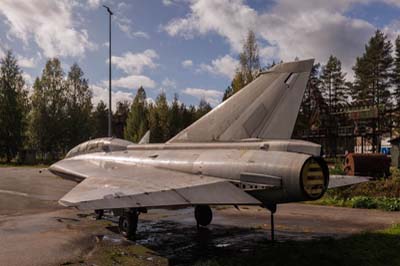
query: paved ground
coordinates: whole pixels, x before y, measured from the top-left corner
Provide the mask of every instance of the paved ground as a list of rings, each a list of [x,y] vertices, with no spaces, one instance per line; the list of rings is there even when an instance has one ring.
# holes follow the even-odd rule
[[[47,171],[36,168],[0,168],[0,265],[56,265],[73,263],[79,265],[97,254],[94,250],[100,245],[132,245],[139,244],[152,250],[161,257],[169,259],[169,265],[188,265],[193,260],[213,253],[215,249],[237,249],[239,253],[254,248],[261,241],[265,242],[269,237],[269,213],[263,209],[255,207],[243,208],[239,211],[234,208],[215,208],[213,224],[199,233],[195,228],[192,208],[174,211],[164,210],[153,210],[141,217],[138,236],[136,243],[125,241],[117,233],[117,226],[110,221],[96,221],[87,213],[61,207],[55,202],[76,184],[56,177]],[[367,230],[381,229],[400,222],[400,213],[391,213],[379,211],[330,207],[301,204],[285,204],[278,207],[276,218],[277,239],[281,241],[288,239],[309,239],[327,236],[340,237]]]

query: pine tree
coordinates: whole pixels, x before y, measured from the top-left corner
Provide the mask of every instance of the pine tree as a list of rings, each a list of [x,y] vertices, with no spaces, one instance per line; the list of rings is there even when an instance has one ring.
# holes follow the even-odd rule
[[[16,60],[11,51],[8,51],[5,56],[0,62],[0,156],[5,156],[8,162],[14,157],[15,157],[19,149],[22,148],[25,138],[26,122],[27,108],[28,104],[27,97],[27,92],[24,88],[24,81],[22,76],[22,72],[19,67]]]
[[[67,107],[66,112],[67,116],[66,126],[67,150],[90,138],[90,117],[93,106],[91,101],[92,93],[88,85],[88,80],[84,78],[84,74],[81,68],[76,63],[71,66],[67,79],[66,84]]]
[[[342,72],[340,60],[335,57],[331,55],[328,60],[327,64],[323,67],[321,77],[321,87],[323,95],[328,106],[329,112],[330,113],[337,111],[340,108],[347,104],[348,98],[348,93],[347,88],[345,82],[345,74]]]
[[[356,64],[353,68],[355,73],[355,77],[353,97],[357,103],[361,103],[367,105],[372,105],[377,106],[381,104],[387,103],[390,97],[390,93],[389,89],[391,85],[391,70],[393,62],[393,59],[391,55],[392,49],[392,44],[386,35],[378,29],[374,36],[369,41],[365,48],[365,51],[362,57],[357,57]]]
[[[174,97],[169,113],[168,121],[169,129],[169,137],[167,138],[171,138],[175,136],[178,132],[182,130],[182,115],[181,110],[182,110],[178,99],[178,95],[176,94],[175,93]]]
[[[186,107],[183,103],[181,107],[182,119],[182,129],[183,129],[189,126],[195,121],[196,121],[196,110],[195,106],[191,105],[188,107]]]
[[[392,72],[393,59],[391,55],[392,49],[392,44],[386,35],[382,31],[377,30],[366,46],[363,56],[356,59],[356,64],[353,68],[355,75],[355,79],[353,89],[353,97],[355,100],[356,104],[373,107],[378,111],[378,117],[374,119],[370,125],[373,131],[372,140],[373,152],[379,149],[378,135],[387,130],[390,126],[387,119],[385,119],[385,107],[391,104],[390,95],[391,97],[390,89],[392,81]]]
[[[65,152],[66,143],[68,142],[66,138],[67,134],[66,121],[66,105],[67,101],[64,78],[64,74],[60,62],[56,57],[48,60],[40,78],[35,81],[33,94],[31,98],[32,104],[32,110],[30,128],[30,133],[32,138],[32,142],[37,149],[45,154],[50,154],[52,159],[58,158],[61,152]]]
[[[151,135],[151,142],[162,143],[168,140],[169,134],[169,130],[168,119],[169,109],[165,93],[161,92],[156,98],[155,105],[151,105],[149,109],[149,120]]]
[[[113,127],[113,136],[117,138],[124,138],[124,134],[127,122],[127,120],[130,110],[130,105],[129,101],[124,101],[120,102],[122,101],[117,102],[116,106],[116,110],[113,115],[113,123],[112,121]]]
[[[100,101],[96,107],[95,111],[92,114],[92,119],[91,117],[92,123],[92,128],[91,133],[92,131],[92,137],[95,138],[106,137],[108,134],[108,109],[106,104],[102,101]]]
[[[195,117],[197,121],[199,119],[210,111],[212,110],[212,108],[210,104],[203,98],[200,101],[198,108],[197,108]]]
[[[145,134],[149,127],[148,117],[148,113],[146,99],[146,93],[142,86],[138,90],[130,108],[124,132],[125,139],[135,142],[138,142]]]
[[[324,120],[325,122],[324,114],[326,114],[327,107],[324,99],[321,92],[321,81],[319,77],[320,69],[320,64],[314,64],[312,69],[310,75],[305,91],[300,108],[293,135],[298,137],[302,136],[302,131],[316,130],[324,126]]]
[[[400,36],[398,36],[395,41],[395,56],[394,60],[393,79],[393,84],[395,88],[394,94],[397,105],[397,109],[398,108],[400,107]]]

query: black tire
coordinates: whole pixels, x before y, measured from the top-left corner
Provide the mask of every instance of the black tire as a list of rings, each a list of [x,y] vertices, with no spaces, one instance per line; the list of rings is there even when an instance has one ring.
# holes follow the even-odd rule
[[[104,210],[100,209],[99,210],[95,210],[95,216],[96,220],[98,220],[102,219],[102,218],[104,214]]]
[[[120,216],[119,221],[119,229],[121,234],[128,239],[134,239],[136,233],[138,221],[138,214],[136,213],[125,213],[124,215]]]
[[[210,224],[212,220],[213,217],[211,208],[207,205],[199,205],[195,207],[195,220],[196,218],[197,225],[206,226]]]

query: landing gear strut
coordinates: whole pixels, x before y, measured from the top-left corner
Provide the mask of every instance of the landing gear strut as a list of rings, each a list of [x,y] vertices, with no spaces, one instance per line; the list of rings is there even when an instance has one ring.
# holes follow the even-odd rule
[[[265,207],[270,211],[270,215],[271,231],[271,241],[275,241],[275,237],[274,222],[274,213],[276,212],[277,208],[277,204],[273,204],[275,203],[271,204],[266,204]]]
[[[134,239],[136,232],[137,229],[139,212],[135,209],[132,209],[122,214],[119,219],[119,227],[120,233],[128,239]]]
[[[211,208],[207,205],[197,205],[195,208],[195,217],[197,224],[197,228],[199,228],[201,226],[206,226],[210,224],[212,220],[212,212]]]
[[[101,220],[104,214],[104,210],[100,209],[96,210],[95,211],[95,216],[96,220]]]

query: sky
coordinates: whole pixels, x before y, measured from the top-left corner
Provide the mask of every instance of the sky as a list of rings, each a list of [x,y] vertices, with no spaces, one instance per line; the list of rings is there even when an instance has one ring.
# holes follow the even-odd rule
[[[273,62],[315,58],[317,62],[325,63],[331,53],[340,59],[348,80],[352,80],[352,67],[357,56],[361,56],[366,43],[378,28],[383,30],[392,41],[400,34],[400,0],[185,0],[112,1],[107,0],[0,0],[0,57],[10,48],[17,58],[29,89],[36,77],[40,75],[48,58],[59,57],[66,74],[75,61],[81,66],[93,92],[93,101],[95,105],[101,100],[108,102],[108,14],[102,5],[108,5],[114,13],[112,20],[112,53],[113,109],[117,101],[132,100],[138,87],[143,86],[149,98],[154,99],[162,90],[170,102],[177,92],[180,101],[186,104],[198,104],[203,97],[214,106],[220,102],[224,91],[231,81],[238,63],[237,59],[248,31],[252,30],[256,33],[262,65]]]

